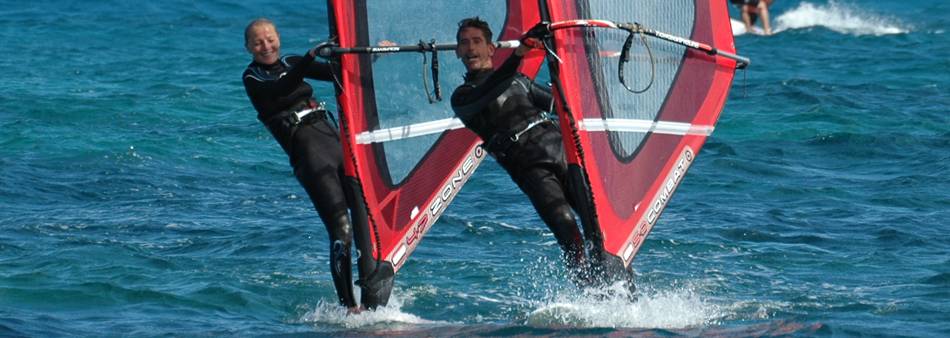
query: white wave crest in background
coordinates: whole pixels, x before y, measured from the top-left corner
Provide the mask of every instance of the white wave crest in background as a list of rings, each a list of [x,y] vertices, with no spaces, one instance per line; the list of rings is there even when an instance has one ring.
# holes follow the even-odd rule
[[[855,35],[879,35],[901,34],[908,33],[910,29],[895,19],[889,18],[864,11],[857,5],[841,3],[837,1],[831,1],[824,5],[818,5],[807,2],[800,3],[798,7],[780,14],[774,21],[773,26],[776,33],[788,30],[816,27],[823,27],[839,33]]]

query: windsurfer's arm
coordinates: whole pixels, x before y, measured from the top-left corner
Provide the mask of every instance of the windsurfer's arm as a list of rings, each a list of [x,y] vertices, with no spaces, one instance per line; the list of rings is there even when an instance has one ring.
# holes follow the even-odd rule
[[[328,62],[312,62],[307,66],[307,70],[305,76],[307,78],[324,81],[333,81],[333,66]]]
[[[331,63],[322,61],[318,62],[314,61],[315,56],[319,54],[321,48],[328,48],[334,46],[328,42],[319,44],[305,54],[310,57],[311,61],[307,66],[305,77],[307,78],[324,81],[333,81],[334,77],[333,72],[333,66]],[[381,40],[378,46],[395,46],[396,44],[388,40]],[[384,54],[373,54],[372,60],[374,63]]]
[[[502,92],[509,84],[512,77],[517,73],[517,69],[523,57],[512,54],[507,60],[484,81],[477,85],[465,85],[461,86],[453,93],[451,101],[454,108],[467,106],[473,103],[493,99]],[[503,82],[508,80],[508,83]]]
[[[279,81],[257,75],[249,69],[244,72],[243,81],[247,95],[258,113],[264,115],[279,110],[279,107],[282,102],[278,102],[273,98],[284,96],[284,93],[290,93],[292,89],[281,93],[278,85]],[[282,77],[280,81],[285,81]]]
[[[547,24],[540,23],[525,34],[521,39],[521,43],[499,68],[495,70],[492,74],[484,83],[491,87],[496,83],[514,76],[524,57],[531,49],[544,48],[539,36],[543,36],[548,32]]]
[[[283,82],[286,75],[280,79],[262,78],[253,74],[251,71],[245,71],[243,81],[245,88],[247,94],[255,108],[261,116],[269,116],[288,107],[301,97],[306,95],[310,95],[310,87],[303,85],[303,80],[299,80],[293,88],[289,89],[279,88],[285,84]]]
[[[500,67],[494,71],[480,87],[493,87],[500,82],[508,79],[515,75],[523,58],[522,56],[515,53],[512,53]]]
[[[316,45],[305,54],[305,58],[310,59],[307,63],[301,65],[306,65],[306,71],[304,76],[307,78],[324,81],[333,81],[333,66],[328,62],[314,62],[316,55],[320,54],[320,50],[324,48],[331,48],[333,45],[329,42],[323,42]]]
[[[314,59],[309,53],[304,56],[286,56],[278,62],[284,62],[290,67],[283,76],[280,76],[275,79],[260,78],[256,76],[246,74],[244,78],[245,87],[250,91],[268,96],[284,96],[294,91],[302,83],[310,65]]]
[[[261,94],[268,89],[264,82],[257,78],[248,74],[247,70],[243,77],[243,82],[247,95],[255,109],[259,112],[271,111],[273,108],[265,104]]]
[[[533,105],[537,108],[543,111],[548,111],[551,109],[553,98],[550,87],[540,85],[532,81],[530,88],[530,97]]]
[[[521,45],[515,50],[513,54],[522,57],[532,49],[539,49],[544,47],[541,41],[537,36],[549,33],[545,24],[539,24],[525,35],[521,41]],[[531,80],[529,88],[529,95],[534,106],[544,111],[548,111],[551,107],[552,99],[551,91],[549,87],[541,86]]]
[[[540,39],[550,36],[551,33],[549,23],[541,21],[526,32],[524,34],[520,39],[520,46],[514,51],[514,55],[523,56],[526,54],[532,49],[543,49],[544,45]]]
[[[526,37],[521,40],[521,43],[518,48],[515,49],[514,54],[516,55],[523,56],[528,53],[532,49],[539,49],[543,48],[543,44],[538,38],[530,37]]]

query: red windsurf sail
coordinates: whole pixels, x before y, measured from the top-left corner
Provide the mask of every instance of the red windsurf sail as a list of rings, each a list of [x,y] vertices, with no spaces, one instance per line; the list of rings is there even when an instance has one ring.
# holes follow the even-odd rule
[[[726,100],[737,64],[734,54],[735,48],[725,1],[701,0],[666,0],[644,1],[607,0],[594,1],[572,0],[546,0],[542,7],[544,19],[554,23],[553,51],[555,56],[548,58],[555,89],[556,109],[560,120],[572,176],[576,183],[585,235],[605,252],[628,266],[667,204],[714,127]],[[626,30],[575,21],[571,24],[558,23],[578,19],[597,19],[629,24]],[[627,60],[620,69],[621,59]],[[625,53],[625,43],[631,46]]]
[[[418,66],[429,61],[426,53],[401,53],[382,56],[366,53],[344,53],[331,59],[339,64],[337,95],[346,173],[355,183],[356,192],[365,204],[368,214],[373,257],[381,264],[397,271],[486,155],[476,135],[463,127],[446,101],[430,104],[424,84],[426,65]],[[430,41],[454,43],[458,20],[477,15],[490,23],[499,40],[515,39],[540,20],[536,2],[487,0],[458,2],[450,1],[389,0],[383,1],[348,0],[329,0],[331,35],[340,48],[372,47],[384,39],[403,46]],[[449,62],[441,62],[441,87],[453,88],[461,84],[465,67],[452,56]],[[522,70],[527,74],[535,74],[544,59],[537,57]],[[499,50],[496,54],[497,65],[511,50]],[[416,16],[411,20],[405,18],[408,13]]]

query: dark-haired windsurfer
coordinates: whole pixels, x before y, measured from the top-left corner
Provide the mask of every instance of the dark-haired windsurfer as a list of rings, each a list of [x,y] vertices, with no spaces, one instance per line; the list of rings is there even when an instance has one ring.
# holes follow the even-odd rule
[[[582,287],[601,280],[599,276],[606,273],[612,281],[617,275],[617,271],[603,271],[598,259],[589,259],[585,253],[584,241],[575,218],[570,183],[559,126],[548,118],[546,113],[552,108],[552,97],[550,88],[538,84],[517,71],[524,55],[532,48],[541,47],[541,41],[531,31],[522,39],[522,43],[498,69],[494,70],[492,59],[495,49],[489,24],[475,17],[462,20],[458,29],[456,54],[466,66],[465,82],[454,91],[451,100],[453,110],[466,126],[477,134],[484,142],[483,146],[507,172],[511,178],[527,196],[543,221],[553,233],[562,250],[573,280]]]

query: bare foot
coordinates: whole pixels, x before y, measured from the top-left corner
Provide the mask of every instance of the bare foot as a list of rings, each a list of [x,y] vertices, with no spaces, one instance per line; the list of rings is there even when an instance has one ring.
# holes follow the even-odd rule
[[[363,306],[354,306],[356,307],[351,307],[347,309],[347,314],[349,315],[353,315],[358,314],[366,310]]]

